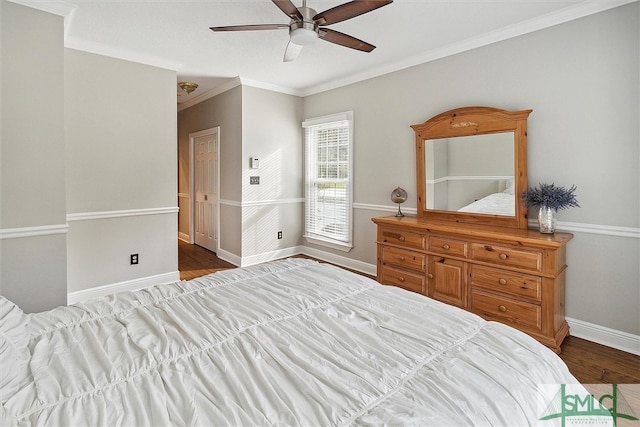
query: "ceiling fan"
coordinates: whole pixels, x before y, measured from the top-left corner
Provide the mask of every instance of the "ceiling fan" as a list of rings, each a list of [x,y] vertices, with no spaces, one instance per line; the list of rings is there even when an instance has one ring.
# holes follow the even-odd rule
[[[369,1],[361,0],[352,1],[318,13],[313,9],[306,6],[306,0],[303,0],[303,6],[298,8],[289,0],[272,0],[291,20],[289,24],[265,24],[209,27],[213,32],[224,31],[267,30],[289,28],[290,40],[286,49],[283,62],[293,61],[298,55],[304,46],[310,45],[320,39],[350,48],[366,52],[371,52],[375,46],[351,36],[325,27],[332,24],[347,20],[390,4],[394,0],[373,0]]]

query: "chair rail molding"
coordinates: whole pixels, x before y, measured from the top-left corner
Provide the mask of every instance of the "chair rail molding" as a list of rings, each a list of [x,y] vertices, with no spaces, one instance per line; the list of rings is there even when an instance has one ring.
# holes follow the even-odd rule
[[[43,236],[58,234],[66,234],[69,228],[68,224],[58,224],[54,225],[50,225],[16,228],[0,229],[0,240],[8,239]]]
[[[125,217],[150,215],[165,214],[174,214],[179,212],[179,208],[177,207],[168,207],[124,210],[88,212],[67,214],[66,218],[68,222],[90,220],[105,219]]]

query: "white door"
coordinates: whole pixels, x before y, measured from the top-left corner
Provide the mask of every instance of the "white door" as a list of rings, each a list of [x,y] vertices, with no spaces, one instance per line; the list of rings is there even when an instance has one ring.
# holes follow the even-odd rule
[[[194,240],[196,244],[214,252],[218,251],[218,233],[217,228],[218,216],[218,155],[217,151],[218,141],[218,130],[213,130],[208,133],[193,137],[194,169],[194,191],[195,195],[194,206]]]

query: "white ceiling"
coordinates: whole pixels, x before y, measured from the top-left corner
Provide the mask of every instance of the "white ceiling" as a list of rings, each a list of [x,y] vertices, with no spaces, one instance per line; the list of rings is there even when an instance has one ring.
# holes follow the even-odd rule
[[[178,103],[192,103],[198,99],[220,90],[238,79],[249,84],[299,95],[307,95],[453,54],[564,22],[637,0],[474,0],[396,0],[391,4],[371,12],[328,27],[348,34],[377,46],[373,52],[365,53],[322,41],[305,48],[294,62],[284,63],[282,59],[288,40],[288,30],[229,32],[211,32],[210,26],[274,23],[288,24],[289,18],[270,0],[194,0],[140,0],[125,1],[105,0],[73,0],[69,2],[38,0],[10,0],[65,16],[65,46],[72,48],[177,70],[178,80],[192,81],[201,85],[195,93],[177,97]],[[346,1],[308,0],[307,6],[320,12]],[[296,6],[302,6],[302,0],[292,0]]]

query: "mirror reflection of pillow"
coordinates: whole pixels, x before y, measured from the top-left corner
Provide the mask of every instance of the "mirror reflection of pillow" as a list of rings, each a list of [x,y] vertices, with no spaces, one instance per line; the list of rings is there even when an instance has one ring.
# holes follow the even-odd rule
[[[29,316],[24,313],[19,307],[9,300],[4,297],[0,296],[0,367],[0,403],[3,404],[19,390],[23,383],[29,380],[30,376],[29,362],[31,355],[28,346],[30,336],[29,327]]]
[[[515,193],[514,184],[515,186],[514,179],[508,179],[507,182],[505,190],[503,190],[503,193],[512,195]]]

